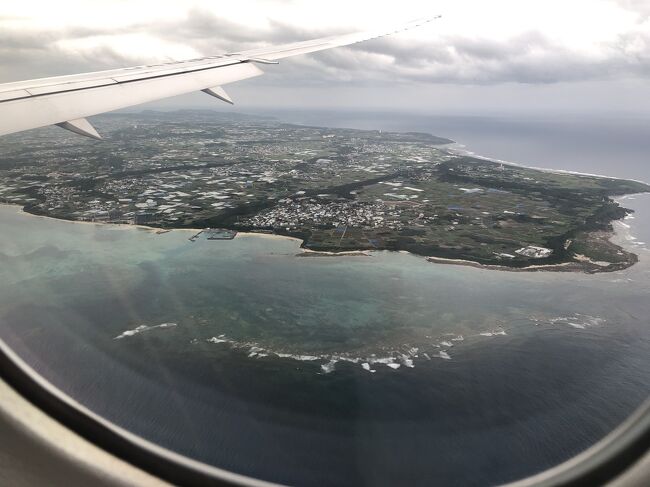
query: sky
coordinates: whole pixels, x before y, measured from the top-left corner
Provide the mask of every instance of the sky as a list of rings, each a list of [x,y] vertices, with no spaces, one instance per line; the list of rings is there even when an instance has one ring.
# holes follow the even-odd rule
[[[264,66],[267,75],[226,87],[239,108],[253,108],[396,110],[437,113],[480,114],[506,112],[617,112],[643,115],[650,112],[650,0],[442,0],[436,1],[300,0],[103,0],[13,1],[0,2],[0,82],[5,82],[199,57],[365,29],[441,14],[443,18],[416,30],[352,46],[283,60],[279,66]],[[155,105],[163,107],[212,107],[216,100],[197,93]]]

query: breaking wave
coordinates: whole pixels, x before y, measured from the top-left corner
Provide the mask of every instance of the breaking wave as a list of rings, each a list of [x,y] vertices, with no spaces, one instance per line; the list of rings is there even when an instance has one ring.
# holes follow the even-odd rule
[[[381,368],[395,370],[415,368],[418,361],[452,360],[452,349],[468,339],[491,338],[509,335],[505,329],[500,326],[466,336],[460,334],[448,333],[438,337],[426,336],[423,344],[417,347],[406,344],[392,348],[384,348],[381,353],[368,353],[358,352],[354,354],[349,352],[313,354],[303,354],[282,350],[275,350],[250,341],[238,341],[222,334],[201,340],[195,338],[189,343],[196,344],[202,341],[210,344],[224,346],[243,352],[249,359],[262,359],[268,357],[304,362],[319,363],[321,374],[327,374],[335,371],[339,363],[356,364],[369,373],[375,373]],[[583,314],[576,313],[569,316],[543,317],[530,316],[528,321],[535,325],[564,326],[581,330],[606,324],[606,319]],[[113,339],[122,339],[157,329],[175,328],[177,323],[163,323],[158,325],[141,325],[123,332]]]
[[[450,350],[457,344],[465,340],[464,335],[448,334],[438,338],[426,337],[427,343],[418,347],[407,345],[385,350],[381,353],[371,353],[355,355],[346,352],[336,353],[310,354],[301,354],[275,350],[264,347],[257,343],[247,342],[240,342],[222,334],[203,340],[211,344],[227,346],[234,350],[238,350],[246,354],[250,358],[257,358],[272,357],[303,362],[312,362],[320,364],[320,373],[327,374],[336,370],[337,364],[341,363],[356,364],[369,373],[376,373],[379,367],[394,370],[415,368],[418,361],[431,361],[436,359],[451,360],[452,356]],[[473,336],[487,336],[506,335],[504,329],[496,329]],[[196,339],[191,343],[199,343]]]
[[[537,325],[545,324],[550,325],[566,326],[577,329],[585,329],[593,327],[602,326],[606,324],[606,320],[602,318],[583,314],[576,313],[569,316],[562,316],[545,319],[531,317],[531,320]]]
[[[481,336],[486,337],[505,336],[507,335],[506,331],[502,328],[497,328],[487,331],[485,331],[478,334]]]
[[[172,328],[176,327],[178,325],[175,323],[162,323],[162,324],[150,326],[144,325],[137,326],[136,328],[125,331],[113,339],[122,339],[127,337],[131,337],[139,334],[145,332],[155,329],[159,329]]]

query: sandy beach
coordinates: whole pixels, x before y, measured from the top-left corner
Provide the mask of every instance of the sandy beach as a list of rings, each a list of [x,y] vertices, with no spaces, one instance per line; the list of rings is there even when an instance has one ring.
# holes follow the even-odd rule
[[[317,251],[309,249],[300,249],[303,251],[295,256],[300,257],[349,257],[356,256],[369,257],[372,255],[367,251],[344,251],[340,252],[322,251]]]
[[[604,262],[593,263],[587,259],[579,259],[575,261],[558,264],[542,265],[534,265],[521,268],[502,265],[484,264],[475,261],[428,256],[423,258],[428,262],[436,264],[469,266],[480,269],[510,272],[589,272],[593,273],[620,270],[620,268],[606,266]],[[164,229],[142,225],[81,221],[64,219],[42,215],[38,215],[25,211],[21,205],[1,203],[0,206],[8,208],[17,213],[21,212],[37,218],[47,219],[74,224],[92,225],[125,230],[135,229],[149,232],[156,235],[162,235],[173,232],[181,232],[196,234],[205,230],[198,228],[174,228]],[[318,251],[302,248],[296,257],[326,257],[330,258],[343,257],[372,257],[372,251],[358,250],[337,252],[329,251]],[[619,221],[614,224],[615,231],[608,233],[608,240],[617,245],[624,247],[629,241],[629,225]],[[303,240],[299,238],[269,233],[243,232],[238,232],[235,238],[258,238],[291,241],[303,244]],[[408,255],[408,251],[399,251]],[[632,251],[637,249],[628,249]]]

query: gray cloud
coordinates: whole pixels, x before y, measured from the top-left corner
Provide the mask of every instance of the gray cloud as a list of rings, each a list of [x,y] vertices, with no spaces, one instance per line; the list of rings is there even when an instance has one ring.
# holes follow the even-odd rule
[[[128,27],[120,29],[89,29],[85,27],[79,27],[55,30],[31,30],[3,28],[2,23],[7,18],[0,18],[0,68],[0,82],[4,82],[30,78],[50,76],[101,69],[107,69],[125,65],[126,61],[131,61],[108,47],[73,53],[61,48],[56,44],[60,41],[73,40],[81,40],[85,38],[104,35],[113,35],[134,32]]]
[[[647,29],[639,28],[602,47],[603,56],[594,59],[555,43],[539,32],[533,31],[502,41],[464,35],[450,36],[432,36],[429,40],[407,41],[399,36],[375,40],[353,46],[283,61],[281,69],[268,68],[269,75],[259,82],[269,86],[280,85],[313,86],[339,84],[349,85],[420,82],[433,83],[490,84],[508,82],[543,84],[570,81],[610,79],[614,77],[646,77],[650,71],[650,34]],[[239,51],[337,33],[308,31],[302,27],[271,20],[265,28],[255,29],[220,18],[206,11],[193,8],[185,17],[174,22],[126,25],[118,29],[98,31],[81,27],[63,30],[35,31],[3,29],[0,18],[0,65],[16,67],[11,73],[3,69],[0,82],[29,77],[61,74],[78,71],[110,68],[151,61],[127,56],[106,48],[71,53],[59,47],[58,42],[64,40],[78,40],[93,36],[138,33],[151,35],[165,41],[187,45],[206,55]],[[645,0],[618,0],[618,4],[643,15],[650,10]]]
[[[641,21],[646,20],[650,17],[650,3],[646,0],[616,0],[616,4],[622,7],[635,13],[639,14]]]

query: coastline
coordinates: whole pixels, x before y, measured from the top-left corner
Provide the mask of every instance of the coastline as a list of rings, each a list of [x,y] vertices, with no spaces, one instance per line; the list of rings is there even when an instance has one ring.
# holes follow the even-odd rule
[[[436,264],[459,265],[477,268],[487,270],[511,272],[571,272],[586,273],[609,272],[620,270],[620,268],[612,269],[608,269],[608,267],[600,267],[600,270],[589,270],[583,263],[577,262],[566,262],[558,264],[538,265],[533,265],[519,268],[492,264],[484,264],[468,260],[443,258],[437,257],[426,257],[427,262]]]
[[[161,229],[142,225],[115,223],[107,223],[87,221],[67,219],[33,213],[26,211],[24,205],[11,203],[0,203],[0,207],[9,208],[17,210],[16,213],[23,213],[32,217],[73,224],[79,224],[99,226],[108,226],[121,229],[135,229],[147,231],[152,233],[156,233]],[[184,230],[193,231],[193,229],[173,229],[176,230]]]
[[[470,260],[442,258],[433,256],[426,257],[427,262],[438,264],[470,266],[480,269],[513,272],[571,272],[592,274],[616,272],[631,268],[639,262],[640,258],[637,253],[638,249],[630,245],[630,225],[621,220],[612,220],[612,230],[605,232],[601,231],[591,232],[596,235],[600,234],[602,239],[635,257],[629,262],[623,263],[601,262],[594,261],[583,255],[574,254],[574,260],[557,264],[539,265],[532,265],[524,267],[514,267],[495,264],[484,264]]]
[[[595,263],[587,259],[579,259],[572,261],[546,265],[542,264],[519,267],[495,264],[486,264],[470,260],[448,258],[433,256],[424,256],[405,251],[397,251],[422,258],[429,263],[447,265],[457,265],[486,270],[506,272],[568,272],[593,274],[619,271],[631,267],[638,262],[638,256],[630,246],[626,249],[624,245],[629,240],[623,235],[618,235],[624,231],[629,232],[629,226],[621,220],[612,221],[613,230],[605,234],[607,241],[625,250],[636,258],[632,261],[623,265],[612,263]],[[174,232],[196,233],[205,230],[200,228],[171,228],[161,232],[161,228],[133,224],[94,222],[64,219],[45,215],[36,214],[26,211],[24,205],[8,203],[0,203],[0,207],[15,209],[17,213],[21,213],[35,217],[73,224],[82,224],[116,228],[124,230],[133,229],[144,231],[157,235],[161,235]],[[301,258],[312,258],[323,257],[327,258],[350,257],[371,257],[373,251],[369,250],[335,251],[320,251],[304,248],[304,240],[296,237],[271,233],[243,232],[238,232],[235,238],[258,238],[291,241],[295,241],[300,247],[300,252],[294,255]],[[636,194],[618,196],[617,201]]]
[[[504,165],[534,170],[544,172],[558,174],[567,174],[572,175],[594,177],[611,180],[622,181],[630,181],[650,186],[650,183],[645,181],[627,178],[621,178],[607,175],[587,173],[575,171],[537,167],[535,166],[528,166],[524,164],[506,160],[489,157],[480,155],[470,150],[466,149],[467,146],[459,142],[455,141],[448,149],[449,152],[455,155],[462,156],[467,156],[490,162],[496,162]],[[630,196],[632,195],[623,195],[620,197]]]
[[[79,224],[88,225],[99,226],[107,228],[113,228],[125,230],[135,229],[145,231],[157,235],[163,235],[167,233],[178,232],[183,232],[195,234],[206,229],[203,228],[163,228],[132,224],[101,222],[95,222],[60,218],[44,215],[37,214],[26,211],[24,206],[20,204],[8,203],[0,203],[0,208],[4,207],[16,210],[16,213],[21,213],[32,217],[45,219],[77,225]],[[266,233],[246,232],[237,232],[236,238],[248,238],[253,237],[295,241],[302,244],[304,240],[297,238],[284,235]]]
[[[362,250],[344,251],[340,252],[326,251],[318,251],[309,249],[301,248],[301,253],[297,254],[296,253],[296,257],[349,257],[357,256],[362,257],[371,257],[370,251]]]
[[[270,233],[243,232],[237,232],[235,239],[240,237],[243,238],[251,238],[251,237],[277,240],[296,241],[302,246],[303,240],[298,238],[285,235],[274,234]]]
[[[612,243],[619,246],[634,252],[640,253],[645,251],[646,255],[650,249],[646,242],[640,241],[640,239],[648,241],[647,237],[644,238],[640,235],[634,233],[634,223],[637,219],[635,215],[632,214],[623,219],[613,222],[613,226],[615,231],[612,237]],[[633,199],[636,195],[625,195],[627,196],[617,197],[616,200],[619,204],[628,199]],[[647,199],[650,199],[650,193],[643,194]]]
[[[610,220],[612,230],[605,232],[592,232],[600,239],[630,254],[631,258],[625,262],[595,262],[584,256],[576,254],[573,260],[557,263],[522,266],[506,265],[495,263],[483,263],[471,260],[415,254],[411,252],[405,252],[424,259],[429,263],[451,265],[461,265],[482,269],[515,272],[564,272],[599,273],[619,271],[634,266],[640,257],[635,253],[637,249],[628,244],[630,239],[618,234],[626,229],[623,220]],[[364,249],[340,251],[332,250],[315,250],[303,247],[306,241],[298,237],[274,233],[250,231],[246,232],[237,231],[236,238],[261,238],[294,241],[299,245],[300,251],[295,257],[371,257],[373,250]],[[180,231],[196,234],[206,230],[202,228],[164,228],[153,226],[118,223],[83,221],[44,215],[28,211],[26,206],[16,203],[0,203],[0,206],[13,207],[18,211],[32,216],[77,224],[110,226],[120,229],[133,229],[142,230],[159,235]],[[455,155],[470,155],[478,159],[493,162],[499,162],[507,165],[551,173],[580,175],[615,180],[625,180],[621,178],[569,171],[530,167],[517,163],[485,157],[466,150],[452,147],[446,150]],[[622,206],[622,200],[647,193],[634,193],[615,196],[611,198]],[[461,145],[456,142],[450,145]],[[384,249],[391,252],[396,250]],[[645,184],[641,181],[629,180],[634,181]]]

